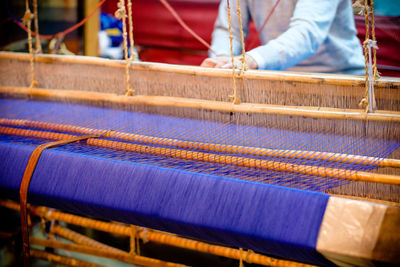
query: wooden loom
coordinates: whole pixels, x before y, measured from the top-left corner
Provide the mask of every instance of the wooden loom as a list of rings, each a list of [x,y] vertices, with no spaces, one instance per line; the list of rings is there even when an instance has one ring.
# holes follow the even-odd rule
[[[52,232],[75,243],[74,245],[28,237],[27,196],[31,178],[35,180],[30,192],[34,203],[47,205],[73,212],[138,224],[224,244],[248,249],[245,261],[277,266],[298,265],[253,254],[252,250],[320,265],[340,264],[365,265],[372,261],[398,263],[400,237],[395,231],[400,219],[399,204],[400,162],[395,151],[399,146],[399,106],[398,81],[381,79],[377,84],[377,102],[382,111],[368,114],[357,109],[361,80],[355,77],[255,72],[242,73],[238,88],[234,77],[234,105],[229,102],[231,72],[141,63],[126,66],[126,92],[133,97],[120,96],[121,63],[104,60],[44,56],[36,58],[4,53],[0,55],[4,68],[0,91],[5,97],[32,98],[24,101],[3,100],[0,133],[4,135],[0,146],[3,159],[3,172],[0,189],[10,198],[15,198],[13,180],[19,180],[18,170],[23,168],[27,150],[41,139],[59,140],[39,144],[31,154],[19,188],[25,265],[29,264],[29,255],[66,264],[86,264],[36,250],[29,251],[29,241],[35,245],[58,248],[114,258],[139,265],[162,266],[174,264],[142,257],[136,254],[135,240],[146,235],[138,232],[136,227],[131,228],[131,253],[127,253],[97,242],[58,226],[52,227]],[[55,212],[58,219],[107,231],[119,227]],[[195,242],[197,250],[231,257],[243,261],[243,252]],[[172,238],[174,246],[193,248],[193,241],[156,233],[153,242]],[[27,70],[29,60],[31,64],[31,86],[27,88],[19,70]],[[48,220],[54,218],[50,210],[33,208],[32,213]],[[99,127],[85,127],[90,121],[82,120],[83,112],[88,112]],[[40,156],[45,148],[71,144],[66,150],[46,151],[40,162]],[[317,193],[312,191],[347,194],[362,200],[357,200]],[[119,10],[126,34],[124,0]],[[49,110],[42,115],[26,114],[24,110],[40,110]],[[105,107],[103,114],[101,109],[77,106],[73,103]],[[205,131],[186,130],[185,127],[212,127]],[[67,102],[67,104],[48,104],[34,99]],[[4,200],[1,205],[14,209],[16,205]],[[314,145],[297,147],[296,142],[304,143],[303,139]],[[132,111],[128,114],[109,110],[109,108]],[[57,190],[64,177],[71,181]],[[72,162],[80,176],[67,168]],[[125,36],[125,58],[130,65],[127,53],[127,41]],[[381,151],[367,154],[369,146]],[[121,166],[129,158],[129,169],[135,173],[126,171],[127,165]],[[129,26],[132,33],[131,9],[129,8]],[[44,82],[37,89],[35,77]],[[117,121],[111,124],[106,122],[110,116]],[[116,194],[102,193],[104,187]],[[27,30],[31,53],[31,32]],[[39,66],[34,73],[32,59]],[[108,162],[107,157],[116,159],[118,163]],[[344,151],[328,147],[339,145]],[[170,115],[191,119],[178,120]],[[122,177],[113,177],[124,169]],[[220,199],[217,203],[209,204],[214,198]],[[129,204],[121,203],[115,206],[115,201],[125,201]],[[63,120],[53,119],[52,112]],[[172,125],[166,127],[162,125],[164,121]],[[130,232],[119,228],[121,234]],[[257,129],[255,134],[247,129]],[[135,130],[128,130],[133,123]],[[199,119],[207,121],[199,125]],[[272,139],[272,143],[261,139]],[[128,79],[134,74],[133,82]],[[159,185],[150,189],[151,184]]]
[[[239,84],[239,88],[242,104],[236,105],[231,104],[228,96],[231,89],[231,72],[222,70],[210,70],[194,67],[185,67],[161,64],[134,62],[130,68],[132,80],[131,87],[136,89],[136,95],[131,97],[123,96],[123,70],[124,66],[122,62],[91,58],[55,56],[44,55],[36,57],[36,75],[40,88],[28,88],[29,56],[24,54],[0,53],[0,91],[3,97],[57,101],[72,103],[81,103],[127,110],[143,110],[154,113],[218,121],[235,121],[258,126],[333,133],[341,135],[356,135],[361,131],[376,138],[399,141],[400,107],[400,80],[383,78],[376,82],[376,96],[379,110],[374,113],[367,113],[357,108],[363,86],[363,79],[359,77],[332,75],[286,73],[282,72],[247,72]],[[338,264],[346,262],[362,265],[375,260],[394,263],[399,262],[399,247],[400,237],[397,230],[399,224],[400,214],[398,205],[400,201],[399,176],[399,150],[391,155],[392,160],[385,159],[378,171],[372,171],[369,178],[379,183],[382,177],[389,184],[397,184],[396,186],[362,182],[355,182],[327,190],[333,195],[329,201],[320,230],[318,245],[316,249],[327,258]],[[346,226],[353,223],[365,233],[361,239],[356,241]],[[380,131],[381,123],[390,123],[391,134]],[[1,120],[2,128],[11,127],[15,121]],[[28,121],[23,125],[40,130],[40,126]],[[158,139],[154,138],[148,142],[178,142],[173,140]],[[346,212],[357,216],[351,218],[338,215]],[[248,154],[250,148],[234,147]],[[91,134],[83,132],[76,129],[71,134]],[[291,152],[288,156],[299,157],[299,153]],[[304,168],[311,174],[315,174],[315,169]],[[126,140],[143,137],[129,135]],[[327,168],[323,167],[316,172],[326,172]],[[269,151],[269,153],[282,153],[282,151]],[[297,172],[302,173],[302,167],[298,167]],[[345,125],[351,120],[351,128]],[[384,162],[392,162],[386,167]],[[52,125],[54,129],[62,126]],[[252,165],[266,164],[258,162]],[[268,153],[263,148],[261,153]],[[343,244],[350,246],[343,249]],[[45,129],[52,128],[46,124]],[[227,163],[225,158],[220,162]],[[331,158],[329,153],[324,156]]]

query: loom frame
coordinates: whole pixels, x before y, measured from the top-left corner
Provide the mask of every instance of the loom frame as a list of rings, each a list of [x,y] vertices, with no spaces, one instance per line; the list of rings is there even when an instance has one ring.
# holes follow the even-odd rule
[[[107,102],[125,105],[145,105],[161,107],[177,107],[200,110],[211,110],[225,112],[250,112],[314,118],[367,121],[400,123],[399,105],[400,101],[400,79],[394,78],[382,78],[376,82],[376,95],[383,109],[371,114],[366,114],[360,109],[355,109],[357,96],[361,96],[365,80],[361,77],[342,75],[314,74],[291,73],[267,71],[260,72],[252,71],[247,72],[239,83],[239,90],[250,90],[243,84],[252,81],[275,85],[283,82],[287,86],[281,90],[284,94],[290,91],[295,94],[300,95],[308,93],[305,87],[311,85],[320,86],[313,92],[322,98],[326,97],[343,97],[346,91],[352,98],[350,109],[340,104],[321,108],[312,106],[313,102],[307,102],[302,106],[287,106],[263,102],[259,103],[252,101],[251,97],[247,98],[248,102],[238,105],[231,104],[228,97],[211,95],[209,99],[197,99],[195,94],[185,97],[181,95],[171,96],[166,93],[162,95],[139,95],[131,97],[122,96],[123,89],[106,93],[96,85],[90,88],[76,88],[68,83],[69,75],[76,73],[73,69],[75,64],[100,68],[116,69],[122,73],[125,66],[122,61],[115,61],[94,58],[44,55],[36,55],[37,64],[47,65],[58,64],[69,67],[64,74],[58,73],[62,78],[57,85],[49,83],[42,85],[47,73],[40,73],[36,75],[40,88],[29,88],[29,83],[19,80],[19,77],[25,77],[28,69],[20,71],[13,69],[14,62],[29,65],[29,55],[16,53],[0,52],[0,70],[8,69],[12,71],[0,71],[0,94],[5,96],[52,100],[64,100],[82,102],[89,100],[96,102]],[[155,63],[135,62],[131,67],[133,88],[144,84],[140,77],[140,73],[148,72],[157,75],[172,76],[174,80],[180,78],[184,81],[198,77],[223,82],[222,91],[229,92],[231,80],[231,72],[224,70],[210,70],[196,67],[171,65]],[[394,239],[394,243],[389,243],[390,235],[378,232],[374,235],[385,244],[381,247],[372,247],[374,242],[354,255],[339,250],[339,244],[335,247],[329,242],[323,245],[319,244],[318,250],[333,261],[343,261],[345,257],[350,263],[356,258],[363,258],[362,263],[368,262],[372,259],[382,259],[399,260],[395,251],[388,255],[386,250],[391,247],[395,247],[400,241],[400,233]],[[345,197],[336,197],[338,203],[351,203],[346,208],[356,205],[356,210],[362,210],[362,206],[374,210],[379,210],[376,220],[387,224],[383,231],[395,231],[396,222],[400,217],[400,208],[390,203],[360,200],[349,200]],[[150,79],[147,73],[144,78],[148,83],[149,92],[156,92],[152,90],[161,82]],[[331,236],[338,235],[335,231]]]

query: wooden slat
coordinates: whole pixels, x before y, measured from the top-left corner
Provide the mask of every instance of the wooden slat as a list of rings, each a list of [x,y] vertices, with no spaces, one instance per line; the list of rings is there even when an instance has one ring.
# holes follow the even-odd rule
[[[100,30],[100,10],[97,10],[93,16],[84,24],[84,54],[87,56],[98,56],[98,34]],[[95,8],[98,4],[99,0],[84,0],[84,16],[87,17]]]
[[[71,90],[63,90],[20,87],[0,86],[0,94],[10,96],[14,95],[49,100],[65,100],[109,102],[110,103],[132,105],[142,105],[168,107],[209,110],[227,112],[251,113],[283,115],[327,119],[374,121],[400,123],[400,112],[382,110],[378,110],[374,113],[366,113],[362,110],[350,109],[341,109],[317,107],[308,107],[286,106],[261,104],[243,103],[235,105],[229,102],[213,101],[163,96],[145,96],[141,95],[133,96],[118,95],[114,94],[93,92],[86,92]]]

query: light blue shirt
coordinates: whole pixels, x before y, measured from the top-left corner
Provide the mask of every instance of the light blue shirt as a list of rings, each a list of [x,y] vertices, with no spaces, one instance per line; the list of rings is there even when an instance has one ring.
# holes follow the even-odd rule
[[[263,45],[247,52],[257,63],[260,69],[301,71],[308,72],[341,73],[364,75],[364,59],[360,42],[357,38],[354,19],[350,0],[281,0],[260,35],[260,39]],[[257,29],[260,29],[276,0],[240,0],[244,33],[247,37],[249,20],[253,19]],[[226,0],[222,0],[219,7],[219,11],[212,37],[212,49],[219,55],[230,55],[230,48],[228,27],[227,6]],[[241,48],[239,24],[236,9],[236,0],[231,0],[232,32],[234,37],[233,48],[235,56],[241,54]]]

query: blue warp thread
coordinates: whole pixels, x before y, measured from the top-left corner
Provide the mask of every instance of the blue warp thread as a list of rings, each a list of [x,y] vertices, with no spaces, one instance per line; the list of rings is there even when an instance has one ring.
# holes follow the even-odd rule
[[[321,264],[328,264],[315,250],[320,225],[329,196],[325,194],[254,183],[208,175],[135,163],[121,162],[54,150],[44,151],[39,161],[31,182],[29,193],[29,201],[34,204],[50,206],[70,212],[115,220],[135,224],[201,239],[255,250],[261,252]],[[31,151],[30,147],[0,142],[0,159],[9,159],[0,161],[0,184],[2,195],[15,199],[25,166]]]
[[[278,149],[334,152],[363,155],[384,158],[400,147],[400,143],[371,139],[329,135],[325,134],[305,133],[249,126],[242,126],[205,121],[194,120],[149,114],[78,105],[21,100],[0,99],[0,116],[12,119],[26,119],[47,122],[67,124],[107,130],[125,127],[121,131],[131,133],[193,141],[231,145],[237,145]],[[103,149],[74,146],[65,146],[61,150],[81,153],[120,160],[135,161],[144,161],[158,166],[176,168],[196,172],[232,178],[248,180],[303,189],[323,192],[327,189],[348,183],[344,180],[319,178],[312,176],[286,173],[283,175],[279,172],[244,168],[227,165],[215,164],[185,160],[176,160],[159,156],[142,155],[133,153],[123,153]],[[366,171],[376,168],[375,164],[345,163],[331,162],[327,160],[316,161],[308,159],[292,159],[254,156],[250,157],[296,164]],[[217,152],[217,154],[225,155],[227,153]]]
[[[28,200],[32,203],[56,208],[70,212],[115,220],[144,226],[213,242],[250,249],[260,252],[323,265],[330,265],[315,249],[319,230],[329,196],[320,192],[347,182],[341,180],[227,165],[171,158],[161,156],[118,151],[81,144],[71,144],[45,151],[39,161],[32,179]],[[0,118],[19,119],[66,124],[101,129],[118,129],[124,125],[123,132],[194,141],[282,149],[340,152],[378,157],[386,157],[400,146],[399,142],[383,141],[370,139],[306,133],[203,121],[77,105],[24,100],[0,99]],[[18,189],[30,154],[36,146],[47,141],[34,138],[0,135],[0,196],[18,200]],[[327,161],[315,161],[308,159],[290,159],[280,158],[282,162],[367,171],[373,169],[373,165],[334,163]],[[260,159],[277,160],[273,157],[252,156]],[[216,152],[222,156],[228,153]]]

